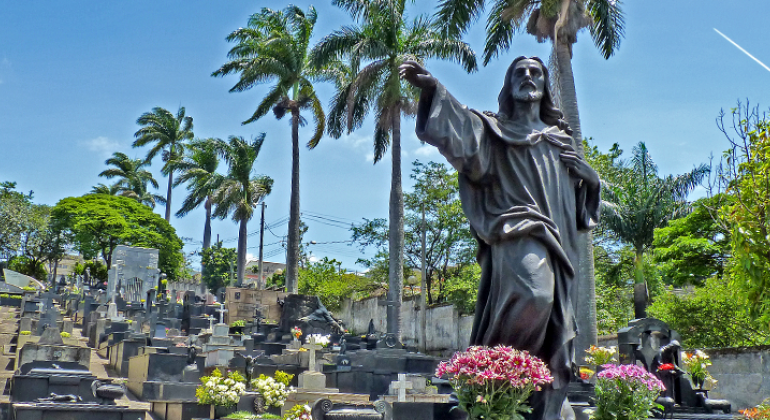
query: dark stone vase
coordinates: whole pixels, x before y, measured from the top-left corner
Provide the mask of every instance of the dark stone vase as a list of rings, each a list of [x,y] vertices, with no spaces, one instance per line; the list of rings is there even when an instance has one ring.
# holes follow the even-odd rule
[[[212,412],[212,419],[221,419],[233,413],[237,410],[237,406],[220,406],[214,405]]]

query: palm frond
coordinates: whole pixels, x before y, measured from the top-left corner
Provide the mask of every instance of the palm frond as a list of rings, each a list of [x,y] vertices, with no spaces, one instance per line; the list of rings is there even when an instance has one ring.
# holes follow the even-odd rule
[[[605,59],[611,57],[617,50],[624,35],[624,19],[620,0],[588,0],[588,4],[587,11],[593,22],[590,27],[590,31],[595,44],[602,54]]]
[[[486,29],[487,33],[483,56],[483,64],[486,66],[492,58],[497,57],[501,51],[506,51],[510,46],[510,44],[517,27],[513,25],[511,20],[503,18],[503,14],[508,5],[506,0],[495,0],[487,20]]]
[[[465,33],[470,25],[476,21],[484,10],[484,0],[443,0],[439,2],[438,10],[434,16],[436,28],[441,30],[444,35],[450,37],[460,36]]]

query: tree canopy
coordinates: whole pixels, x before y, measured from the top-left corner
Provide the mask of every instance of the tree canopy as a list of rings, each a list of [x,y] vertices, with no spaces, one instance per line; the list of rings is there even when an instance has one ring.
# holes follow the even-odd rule
[[[171,281],[177,278],[183,258],[181,251],[183,244],[172,226],[148,207],[130,198],[100,194],[90,194],[80,197],[70,197],[60,200],[51,212],[52,224],[58,229],[71,234],[75,248],[87,259],[101,257],[109,268],[112,261],[112,253],[117,245],[124,245],[140,247],[155,248],[159,250],[159,268]]]

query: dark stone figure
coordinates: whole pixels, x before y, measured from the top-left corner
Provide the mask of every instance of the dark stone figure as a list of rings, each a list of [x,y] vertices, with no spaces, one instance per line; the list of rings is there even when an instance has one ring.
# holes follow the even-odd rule
[[[600,208],[600,183],[598,175],[578,154],[576,142],[561,112],[554,106],[548,88],[548,70],[539,58],[518,57],[509,67],[498,100],[498,113],[473,111],[458,102],[437,79],[416,62],[407,61],[399,68],[403,78],[422,91],[417,112],[416,132],[419,139],[437,147],[439,151],[458,172],[461,203],[479,247],[477,258],[482,271],[470,344],[492,346],[501,344],[528,351],[544,360],[548,365],[554,378],[553,384],[532,396],[532,420],[554,420],[562,418],[561,408],[566,401],[566,388],[572,377],[572,342],[577,333],[571,298],[578,252],[578,231],[592,228],[598,220]]]
[[[650,365],[650,372],[657,376],[663,383],[666,388],[663,394],[666,397],[675,398],[675,392],[679,392],[677,379],[685,373],[679,366],[679,353],[681,349],[680,343],[676,340],[672,340],[668,344],[661,346],[658,353],[653,359]]]

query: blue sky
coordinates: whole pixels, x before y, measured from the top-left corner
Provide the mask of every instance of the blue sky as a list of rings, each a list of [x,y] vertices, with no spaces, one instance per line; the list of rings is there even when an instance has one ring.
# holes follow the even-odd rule
[[[157,105],[175,112],[181,104],[193,118],[197,137],[252,136],[262,132],[268,133],[255,171],[275,178],[274,191],[267,199],[266,221],[274,227],[265,236],[267,260],[284,261],[280,243],[289,209],[290,163],[290,128],[287,120],[277,121],[270,115],[257,122],[242,127],[270,86],[259,86],[245,93],[227,93],[237,78],[213,78],[209,75],[226,61],[228,32],[246,24],[249,15],[264,7],[280,8],[289,3],[230,1],[134,1],[128,2],[83,1],[4,2],[0,22],[0,180],[16,181],[20,190],[34,190],[36,202],[54,205],[61,198],[85,194],[97,183],[107,181],[96,176],[105,169],[104,160],[117,150],[141,158],[147,150],[131,148],[137,118]],[[645,141],[662,174],[682,173],[720,153],[728,145],[714,123],[720,109],[734,107],[738,98],[770,108],[770,73],[714,31],[715,27],[763,63],[770,64],[770,45],[767,41],[766,18],[770,9],[768,0],[710,1],[625,1],[626,35],[616,56],[604,61],[586,31],[580,33],[573,60],[583,135],[591,137],[603,151],[616,141],[629,154],[634,144]],[[301,150],[301,205],[309,230],[304,239],[319,242],[309,248],[315,256],[339,259],[347,269],[356,270],[357,249],[338,242],[351,239],[348,230],[340,226],[367,218],[388,217],[390,158],[372,166],[372,125],[368,125],[341,140],[324,138],[315,150]],[[510,50],[475,74],[467,75],[455,64],[430,61],[428,67],[456,97],[473,108],[493,110],[506,66],[518,55],[550,56],[549,44],[539,44],[525,33],[516,37]],[[413,134],[414,120],[402,121],[405,189],[413,160],[443,160],[430,146],[422,146]],[[295,1],[304,9],[312,3],[318,10],[315,41],[351,20],[329,2]],[[202,239],[203,209],[171,222],[181,236],[191,238],[188,253]],[[238,225],[227,220],[214,222],[214,232],[235,248]],[[483,49],[483,24],[475,24],[466,39],[478,53]],[[436,2],[422,1],[410,8],[413,14],[431,12]],[[317,87],[325,104],[332,96],[331,86]],[[172,199],[175,211],[186,190],[177,188]],[[152,168],[165,195],[165,184],[156,161]],[[250,254],[257,254],[258,235],[249,237]],[[253,219],[249,232],[258,230],[258,218]],[[301,141],[310,137],[309,131],[300,131]]]

